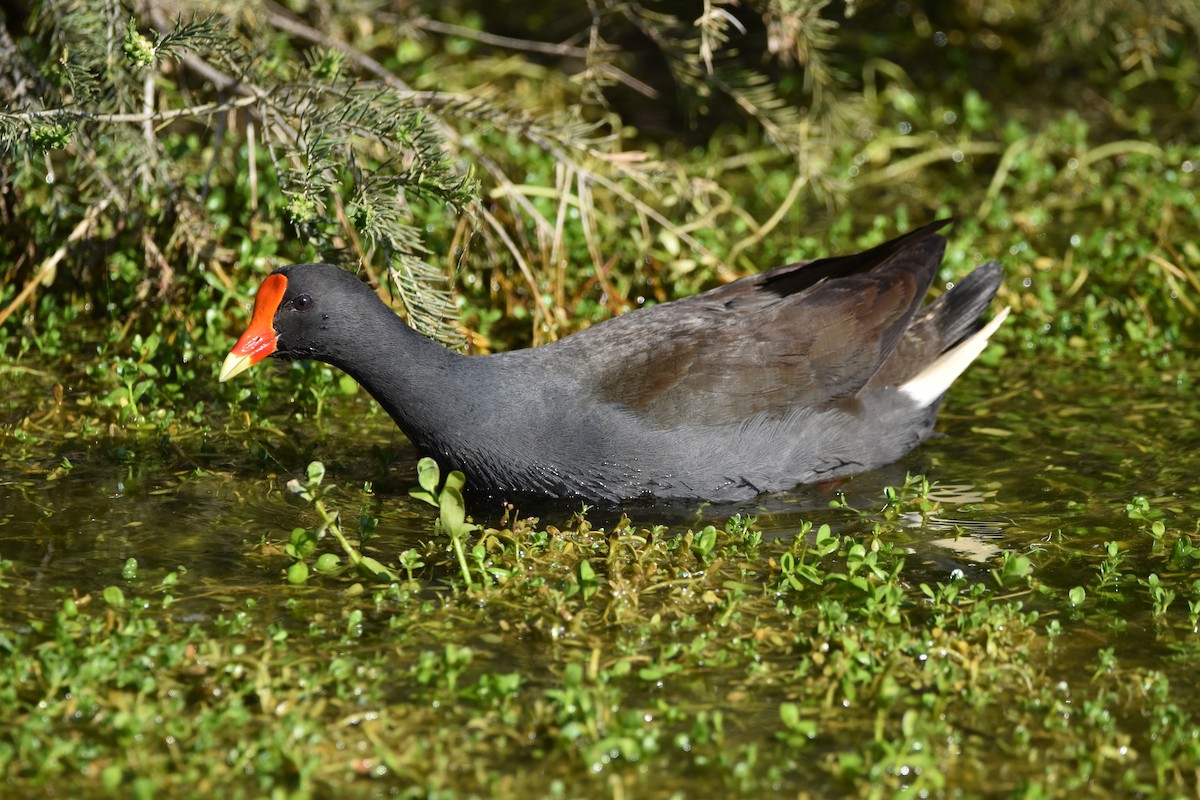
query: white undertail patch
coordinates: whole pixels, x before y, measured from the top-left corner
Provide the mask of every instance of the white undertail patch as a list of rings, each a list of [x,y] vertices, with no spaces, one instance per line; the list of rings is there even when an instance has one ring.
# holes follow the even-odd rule
[[[985,348],[991,335],[995,332],[1008,316],[1011,309],[1007,307],[1002,310],[984,327],[941,356],[918,374],[898,387],[898,390],[910,398],[920,407],[928,406],[937,401]]]

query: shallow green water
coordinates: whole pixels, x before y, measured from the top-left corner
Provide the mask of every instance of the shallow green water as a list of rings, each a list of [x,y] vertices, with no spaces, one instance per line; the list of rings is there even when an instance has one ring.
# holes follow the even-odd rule
[[[182,564],[207,579],[274,585],[278,576],[242,556],[244,549],[303,523],[304,505],[283,488],[313,457],[325,461],[332,481],[354,488],[371,481],[374,492],[354,509],[380,517],[379,546],[400,549],[431,534],[432,510],[406,496],[415,480],[417,454],[364,394],[341,398],[316,421],[301,423],[284,415],[262,421],[278,428],[239,433],[232,424],[223,433],[175,438],[155,435],[78,437],[54,415],[22,429],[24,442],[13,438],[26,414],[54,406],[48,385],[8,400],[5,423],[7,441],[0,467],[0,501],[3,505],[5,556],[39,569],[49,585],[89,589],[112,578],[96,569],[135,556],[145,569],[167,569]],[[1155,507],[1184,519],[1200,510],[1200,406],[1170,374],[1119,375],[1118,367],[1077,370],[1049,366],[1033,375],[1001,374],[980,365],[950,393],[939,418],[938,435],[895,465],[837,484],[800,488],[792,495],[768,497],[740,506],[696,508],[644,508],[628,511],[637,525],[692,524],[750,512],[768,536],[788,537],[801,521],[846,522],[846,514],[826,508],[841,493],[860,510],[881,506],[883,487],[903,484],[906,473],[923,474],[941,486],[937,495],[952,507],[967,505],[967,512],[913,521],[906,543],[933,558],[955,522],[979,526],[976,538],[1014,549],[1061,536],[1057,547],[1087,548],[1134,533],[1138,526],[1126,517],[1125,506],[1138,494],[1155,500]],[[560,525],[574,508],[526,509]],[[498,509],[475,506],[476,516],[495,521]],[[595,509],[592,519],[610,519],[613,511]]]
[[[116,608],[118,620],[155,620],[155,640],[272,648],[288,636],[285,661],[309,677],[272,673],[275,693],[321,678],[320,701],[390,714],[400,736],[433,748],[430,764],[406,766],[398,739],[356,739],[358,728],[297,703],[330,737],[299,758],[320,776],[309,784],[305,768],[258,761],[237,790],[251,796],[277,778],[294,791],[384,795],[424,786],[471,795],[513,790],[572,796],[593,791],[704,797],[717,767],[729,796],[770,788],[867,794],[920,785],[902,772],[913,752],[888,767],[886,742],[908,740],[902,717],[935,701],[862,701],[842,676],[822,702],[804,695],[830,663],[786,625],[816,626],[827,646],[853,640],[882,641],[878,623],[855,623],[821,633],[828,596],[772,590],[737,614],[755,618],[740,629],[717,609],[758,586],[774,587],[802,523],[829,524],[835,535],[884,540],[904,562],[895,581],[914,620],[924,620],[920,584],[975,583],[991,586],[990,603],[1019,602],[989,635],[960,630],[961,656],[986,674],[993,647],[1010,648],[1004,626],[1026,629],[1018,662],[1045,685],[1028,685],[1028,698],[988,697],[986,681],[957,698],[962,713],[937,712],[958,735],[959,771],[940,749],[951,784],[982,792],[997,774],[1004,794],[1017,794],[1033,780],[1060,786],[1064,769],[1100,794],[1121,794],[1135,778],[1149,794],[1184,785],[1141,773],[1156,708],[1170,706],[1189,720],[1200,712],[1194,679],[1200,636],[1187,614],[1188,588],[1200,575],[1200,557],[1172,558],[1172,542],[1195,538],[1200,521],[1200,406],[1178,376],[1139,369],[1039,366],[1025,374],[980,364],[949,395],[938,427],[942,433],[897,465],[832,487],[806,488],[741,509],[642,509],[633,513],[637,527],[669,522],[661,541],[739,512],[756,514],[762,546],[729,544],[708,609],[659,625],[673,602],[703,604],[705,566],[681,549],[627,562],[632,573],[675,570],[667,590],[630,591],[636,607],[622,606],[613,556],[598,562],[608,606],[581,627],[588,606],[565,604],[579,572],[550,563],[574,547],[616,546],[617,537],[577,537],[527,569],[561,577],[523,591],[459,595],[447,585],[457,574],[431,508],[408,498],[417,456],[361,393],[337,400],[316,423],[302,423],[278,408],[274,428],[246,429],[240,414],[171,435],[79,432],[72,398],[56,405],[50,377],[15,381],[1,413],[0,510],[0,619],[9,651],[64,647],[60,612],[69,598],[98,625],[114,585],[142,609]],[[314,512],[283,486],[318,457],[336,488],[327,498],[352,531],[360,514],[379,520],[363,550],[390,565],[410,547],[426,556],[416,582],[382,595],[358,592],[352,577],[315,577],[302,587],[286,583],[282,547],[293,528],[315,526]],[[140,771],[92,740],[122,744],[124,733],[105,733],[112,711],[79,722],[60,717],[61,688],[38,706],[39,683],[27,673],[0,680],[0,699],[24,726],[37,706],[43,733],[99,753],[63,757],[73,774],[88,764],[117,764],[125,777]],[[523,677],[516,709],[460,694],[448,645],[471,648],[462,684],[512,672]],[[1087,719],[1078,740],[1068,740],[1071,716],[1024,735],[1032,719],[1051,719],[1044,690],[1057,682],[1108,714],[1107,723]],[[37,794],[61,773],[28,752],[12,729],[0,735],[10,786]],[[564,722],[571,664],[589,664],[612,715]],[[883,489],[904,484],[906,471],[937,481],[932,512],[884,510]],[[795,743],[780,724],[782,703],[793,701],[818,723],[810,744]],[[1028,558],[1029,575],[1001,591],[993,576],[1007,553]],[[561,741],[607,742],[602,733],[632,726],[646,738],[597,752]],[[1064,753],[1014,767],[1022,738]],[[1156,608],[1146,581],[1153,572],[1178,594],[1165,612]],[[554,707],[552,732],[519,722],[541,703]],[[1109,582],[1097,578],[1111,541],[1120,553]],[[339,753],[347,746],[368,764],[358,778]],[[753,759],[796,751],[796,763],[775,759],[777,775]],[[446,738],[464,722],[480,731],[468,744]],[[994,726],[999,741],[1018,743],[992,749],[976,725]],[[156,667],[188,686],[187,670],[169,661]],[[1153,695],[1147,675],[1165,676],[1166,696]],[[279,709],[250,730],[291,719]],[[1097,682],[1100,673],[1125,676],[1109,690]],[[236,740],[240,722],[211,722]],[[1124,740],[1134,756],[1103,755]],[[854,753],[884,777],[844,761]],[[356,664],[346,684],[332,665]],[[200,716],[205,702],[191,699],[182,709]],[[205,687],[231,677],[228,664]],[[427,674],[420,659],[444,659]],[[722,714],[719,736],[704,732]],[[841,495],[852,509],[828,507]],[[930,645],[946,625],[929,627]],[[549,511],[543,523],[569,521]],[[597,511],[594,525],[614,523]]]

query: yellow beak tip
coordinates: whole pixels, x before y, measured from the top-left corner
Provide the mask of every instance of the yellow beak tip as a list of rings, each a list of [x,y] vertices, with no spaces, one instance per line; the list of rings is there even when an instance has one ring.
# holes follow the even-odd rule
[[[219,382],[225,382],[241,373],[249,368],[252,364],[251,356],[247,355],[238,355],[231,352],[227,356],[222,365],[219,375]]]

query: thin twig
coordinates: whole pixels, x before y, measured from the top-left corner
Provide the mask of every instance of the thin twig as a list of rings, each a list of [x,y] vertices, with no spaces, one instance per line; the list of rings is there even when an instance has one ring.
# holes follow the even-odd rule
[[[926,150],[895,162],[878,171],[863,175],[855,179],[854,184],[855,188],[876,185],[893,183],[900,179],[905,173],[919,170],[939,161],[953,160],[957,152],[966,155],[989,155],[1001,152],[1002,148],[998,143],[982,142],[964,142],[956,145],[947,145]]]
[[[442,34],[471,39],[487,44],[508,49],[529,51],[543,54],[584,59],[588,58],[589,48],[521,39],[493,34],[483,31],[430,19],[426,16],[410,20],[413,27]]]
[[[32,295],[41,281],[51,274],[66,255],[70,245],[83,238],[96,220],[112,202],[110,198],[105,198],[96,205],[89,208],[84,217],[71,232],[66,241],[50,257],[45,260],[11,303],[0,312],[0,325],[4,324],[8,317]]]
[[[479,213],[500,238],[514,258],[530,290],[533,303],[548,329],[553,330],[553,320],[541,299],[536,280],[523,256],[505,228],[486,207],[480,205]],[[538,332],[535,327],[534,333],[536,337]]]
[[[153,73],[147,72],[143,79],[143,112],[148,115],[154,113],[155,89]],[[155,151],[155,140],[153,120],[148,117],[142,124],[144,137],[146,142],[147,149],[150,153]],[[142,168],[142,178],[143,192],[149,195],[151,177],[149,168]]]
[[[247,120],[245,130],[247,146],[247,172],[250,192],[249,201],[251,213],[256,214],[259,207],[258,175],[257,166],[257,147],[256,124],[253,118]]]
[[[410,21],[411,25],[418,29],[446,35],[470,39],[498,47],[561,57],[583,59],[598,71],[607,74],[620,83],[648,98],[655,99],[660,95],[657,90],[607,62],[593,66],[590,61],[596,54],[596,49],[589,47],[580,47],[564,44],[557,44],[507,37],[422,17]],[[611,48],[600,50],[604,54],[614,52]]]
[[[100,114],[77,109],[52,109],[0,114],[0,117],[16,121],[31,121],[36,119],[63,118],[103,123],[147,123],[168,121],[183,117],[200,116],[225,110],[253,105],[263,99],[259,94],[240,98],[167,111],[153,111],[138,113],[110,114]]]
[[[557,308],[566,308],[566,265],[564,235],[569,206],[569,187],[573,180],[574,170],[571,165],[559,163],[556,167],[556,188],[560,197],[550,251],[550,267],[555,275],[555,302]]]
[[[294,35],[334,51],[340,52],[350,58],[353,63],[390,86],[410,91],[410,87],[378,61],[354,47],[330,36],[292,17],[280,6],[269,1],[266,5],[270,11],[268,15],[269,24],[281,31]]]
[[[807,176],[801,171],[797,175],[784,200],[778,207],[772,216],[751,235],[740,240],[733,247],[727,260],[730,264],[734,264],[738,255],[746,248],[757,244],[779,224],[791,209],[802,189],[808,183]]]

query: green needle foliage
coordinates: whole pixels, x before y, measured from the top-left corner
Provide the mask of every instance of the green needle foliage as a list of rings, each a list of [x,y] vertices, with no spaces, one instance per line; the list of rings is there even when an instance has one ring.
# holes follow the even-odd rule
[[[48,1],[31,23],[35,36],[16,65],[23,89],[39,84],[44,91],[15,96],[17,110],[0,116],[0,149],[18,186],[46,185],[44,201],[93,228],[109,224],[143,241],[147,265],[159,265],[158,291],[167,292],[175,259],[199,263],[219,244],[210,209],[217,168],[230,164],[229,148],[242,149],[251,170],[248,201],[252,209],[263,199],[285,218],[314,255],[344,259],[349,248],[369,262],[359,237],[384,260],[416,328],[454,340],[453,311],[440,270],[424,262],[426,251],[408,205],[429,202],[462,209],[476,199],[476,183],[447,156],[440,136],[419,110],[428,96],[380,85],[359,86],[344,70],[344,53],[313,49],[304,63],[278,61],[263,49],[252,50],[227,21],[212,16],[168,23],[151,15],[144,34],[134,18],[115,17],[115,7],[97,3],[79,13]],[[259,178],[274,184],[272,197],[260,197]],[[272,169],[261,176],[255,166],[258,152]]]

